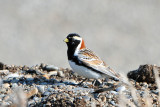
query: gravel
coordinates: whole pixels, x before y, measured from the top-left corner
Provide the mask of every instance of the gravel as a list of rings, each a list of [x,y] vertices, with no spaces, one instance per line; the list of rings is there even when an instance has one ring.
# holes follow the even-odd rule
[[[120,81],[115,81],[111,79],[105,80],[107,79],[97,80],[95,81],[92,79],[85,81],[82,85],[78,85],[84,78],[78,75],[71,70],[67,68],[57,67],[53,65],[42,64],[30,67],[25,66],[7,65],[1,63],[0,77],[0,106],[17,106],[22,105],[20,106],[49,107],[53,106],[57,107],[62,106],[72,107],[93,106],[109,106],[113,107],[122,106],[122,101],[126,103],[126,107],[135,106],[139,105],[140,106],[146,106],[150,104],[153,106],[157,107],[160,105],[158,101],[159,91],[158,87],[154,81],[153,83],[153,78],[151,84],[148,80],[145,81],[135,82],[135,80],[130,79],[129,81],[130,85],[120,85]],[[108,89],[101,91],[94,91],[100,89]],[[135,105],[136,100],[135,95],[139,100]],[[113,84],[117,87],[112,88]],[[141,70],[144,72],[141,65]],[[135,76],[130,75],[131,78]],[[140,77],[139,80],[143,80]]]

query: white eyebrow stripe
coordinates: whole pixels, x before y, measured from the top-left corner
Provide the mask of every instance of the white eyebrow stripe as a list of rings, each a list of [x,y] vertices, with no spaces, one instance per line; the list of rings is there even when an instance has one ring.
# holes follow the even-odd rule
[[[77,40],[83,40],[79,37],[75,36],[73,38]]]

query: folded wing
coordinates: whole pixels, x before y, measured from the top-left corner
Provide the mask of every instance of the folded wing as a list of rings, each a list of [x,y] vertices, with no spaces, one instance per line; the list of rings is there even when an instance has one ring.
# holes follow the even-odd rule
[[[89,66],[93,69],[103,74],[109,76],[107,77],[112,77],[119,80],[119,75],[107,65],[106,65],[104,61],[103,61],[90,50],[86,48],[79,51],[78,59],[84,63],[82,64],[86,64],[84,65]]]

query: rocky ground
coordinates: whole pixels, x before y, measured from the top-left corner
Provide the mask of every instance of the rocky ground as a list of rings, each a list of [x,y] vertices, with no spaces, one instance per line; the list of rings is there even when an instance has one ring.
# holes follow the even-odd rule
[[[109,79],[97,80],[96,81],[92,80],[88,80],[82,84],[78,85],[84,78],[79,76],[71,70],[67,68],[63,68],[57,67],[53,65],[41,64],[31,67],[24,66],[8,65],[1,63],[0,64],[0,106],[18,107],[27,107],[25,106],[34,107],[49,107],[53,106],[58,107],[82,107],[87,106],[92,107],[90,106],[97,107],[118,107],[116,106],[125,107],[134,107],[138,106],[151,107],[160,107],[159,85],[160,81],[159,80],[159,67],[151,65],[144,65],[140,66],[137,70],[132,71],[128,73],[128,85],[125,85],[117,81]]]

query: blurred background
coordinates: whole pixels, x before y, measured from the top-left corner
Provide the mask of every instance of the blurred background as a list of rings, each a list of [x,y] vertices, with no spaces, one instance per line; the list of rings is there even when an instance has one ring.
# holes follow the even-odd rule
[[[67,56],[67,47],[63,40],[70,33],[74,32],[80,34],[84,39],[86,43],[87,47],[94,51],[99,56],[116,71],[125,72],[136,69],[138,68],[140,64],[155,64],[160,65],[160,20],[160,0],[103,0],[99,1],[95,0],[81,0],[77,1],[73,0],[0,0],[0,61],[6,64],[22,65],[26,65],[30,66],[42,63],[48,64],[52,64],[59,67],[69,67]]]

